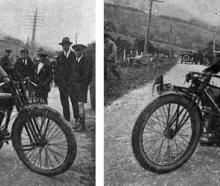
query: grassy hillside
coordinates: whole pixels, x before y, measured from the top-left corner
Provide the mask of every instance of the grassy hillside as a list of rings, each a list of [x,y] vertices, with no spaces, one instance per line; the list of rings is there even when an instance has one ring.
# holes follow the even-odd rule
[[[195,20],[181,20],[180,18],[165,16],[153,16],[151,26],[151,40],[164,43],[168,43],[170,38],[170,28],[172,24],[172,44],[184,47],[185,48],[196,48],[203,47],[213,38],[213,34],[206,24]],[[105,22],[111,22],[115,28],[115,32],[133,37],[144,37],[146,31],[147,19],[147,14],[143,11],[136,8],[126,7],[128,6],[114,5],[109,3],[105,3]],[[220,36],[218,33],[217,38]]]
[[[164,3],[154,3],[153,8],[154,12],[155,10],[158,15],[164,15],[168,16],[177,17],[185,20],[189,20],[193,15],[187,11],[167,2]],[[145,0],[137,0],[133,1],[129,0],[105,0],[106,3],[111,3],[116,5],[120,5],[128,7],[132,7],[143,11],[148,11],[149,7],[148,8],[149,4],[150,3]]]

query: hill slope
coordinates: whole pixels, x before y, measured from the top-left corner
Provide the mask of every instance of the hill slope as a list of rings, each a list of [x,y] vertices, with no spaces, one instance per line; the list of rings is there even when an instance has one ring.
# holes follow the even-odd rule
[[[175,17],[180,18],[185,20],[189,20],[194,16],[187,11],[176,6],[172,4],[170,4],[166,2],[167,3],[156,3],[153,5],[153,9],[157,15],[162,15]],[[106,3],[110,3],[112,4],[124,6],[131,7],[144,11],[148,10],[148,5],[150,4],[145,1],[147,0],[137,0],[133,1],[129,0],[105,0]]]
[[[151,40],[159,42],[168,43],[170,39],[171,27],[172,24],[172,44],[178,45],[187,48],[196,48],[203,47],[208,42],[213,39],[213,31],[209,30],[206,24],[198,21],[194,19],[194,20],[188,16],[192,20],[183,20],[176,17],[171,17],[162,15],[152,16],[151,31]],[[144,37],[146,30],[147,14],[143,11],[137,8],[138,7],[133,8],[129,6],[116,5],[109,3],[105,3],[105,22],[111,22],[115,26],[116,32],[121,34],[128,35],[134,37]]]

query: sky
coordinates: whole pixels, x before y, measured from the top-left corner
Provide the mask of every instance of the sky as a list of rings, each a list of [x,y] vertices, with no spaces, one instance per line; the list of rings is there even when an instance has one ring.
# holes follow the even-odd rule
[[[0,19],[0,33],[6,34],[20,39],[25,42],[29,36],[30,40],[32,36],[32,23],[34,11],[38,6],[38,11],[39,19],[36,34],[36,41],[43,46],[51,48],[57,50],[61,49],[58,43],[61,42],[62,38],[68,36],[73,43],[75,43],[75,37],[77,32],[77,36],[78,43],[86,44],[90,43],[95,40],[95,0],[0,0],[0,10],[1,14]]]
[[[164,0],[164,2],[168,2],[174,4],[179,7],[183,9],[185,9],[192,14],[197,17],[208,22],[213,25],[220,25],[220,1],[218,0]]]

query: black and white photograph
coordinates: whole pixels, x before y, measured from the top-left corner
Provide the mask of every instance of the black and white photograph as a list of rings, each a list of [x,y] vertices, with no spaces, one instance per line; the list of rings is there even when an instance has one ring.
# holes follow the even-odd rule
[[[104,5],[104,116],[105,123],[104,128],[104,179],[105,185],[116,185],[120,186],[135,185],[139,186],[150,185],[162,186],[169,185],[175,186],[186,185],[216,186],[220,184],[220,124],[220,41],[220,2],[216,0],[209,1],[205,0],[137,0],[132,1],[126,0],[105,0]]]
[[[95,93],[95,67],[96,53],[95,14],[96,0],[90,0],[20,0],[0,0],[0,7],[0,89],[0,186],[7,186],[67,186],[80,185],[91,186],[95,185],[95,126],[96,122],[95,115],[96,106]]]

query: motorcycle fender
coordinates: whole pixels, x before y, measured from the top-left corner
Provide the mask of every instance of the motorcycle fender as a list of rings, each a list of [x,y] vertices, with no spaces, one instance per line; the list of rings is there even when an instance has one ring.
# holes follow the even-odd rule
[[[48,106],[40,104],[33,104],[35,105],[31,105],[23,108],[18,114],[13,123],[12,128],[12,132],[13,130],[13,129],[17,122],[21,119],[25,117],[25,118],[30,114],[36,111],[37,110],[45,110],[45,112],[52,112],[56,114],[58,115],[56,116],[63,118],[63,117],[59,112],[52,108]]]

